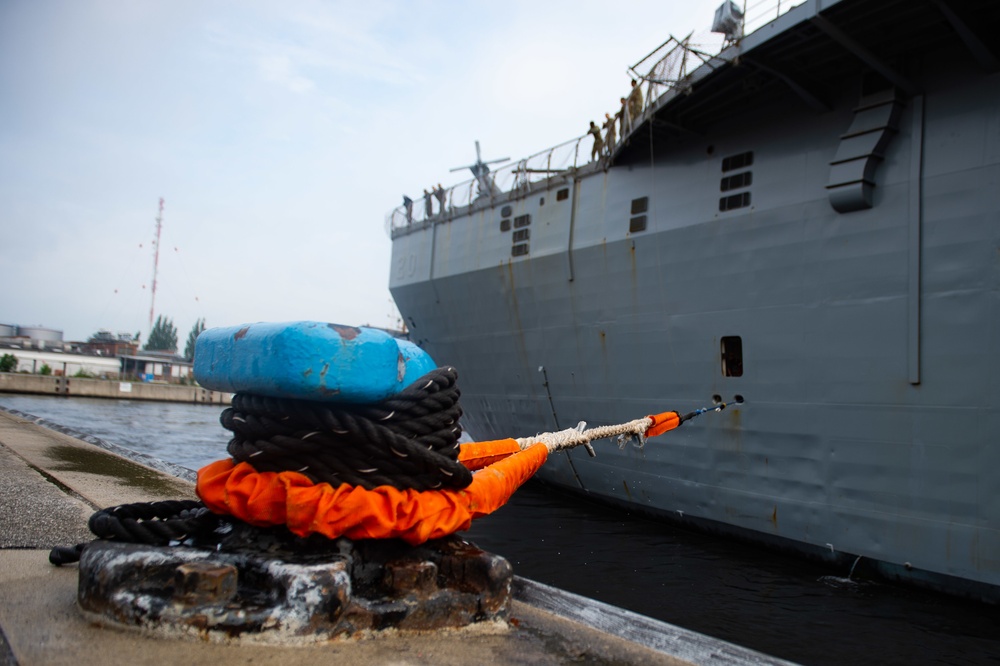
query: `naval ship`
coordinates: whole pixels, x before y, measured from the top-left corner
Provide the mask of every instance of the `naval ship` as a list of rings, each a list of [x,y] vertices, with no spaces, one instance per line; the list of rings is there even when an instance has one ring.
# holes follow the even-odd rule
[[[580,448],[553,455],[537,476],[552,485],[688,527],[749,540],[862,572],[992,603],[1000,602],[1000,358],[1000,235],[1000,6],[996,0],[809,0],[756,21],[731,1],[717,9],[713,28],[725,41],[711,52],[673,36],[632,68],[642,103],[622,109],[616,141],[591,160],[591,136],[580,137],[504,166],[477,158],[470,181],[433,193],[434,198],[394,210],[386,218],[392,241],[391,292],[415,342],[460,373],[465,428],[476,439],[519,437],[577,426],[615,424],[667,410],[687,411],[714,405],[726,408],[645,443],[596,443],[596,458]]]

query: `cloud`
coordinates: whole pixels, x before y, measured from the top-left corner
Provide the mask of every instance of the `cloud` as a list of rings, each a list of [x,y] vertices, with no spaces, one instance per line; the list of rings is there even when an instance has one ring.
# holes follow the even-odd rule
[[[304,93],[316,89],[316,84],[311,80],[294,71],[290,58],[286,55],[258,56],[258,67],[262,77],[266,81],[276,83],[295,93]]]

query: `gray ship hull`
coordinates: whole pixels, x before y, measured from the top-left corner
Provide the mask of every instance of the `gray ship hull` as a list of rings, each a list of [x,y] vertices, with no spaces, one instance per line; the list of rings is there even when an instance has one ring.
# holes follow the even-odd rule
[[[896,43],[923,42],[927,51],[915,62],[877,52],[868,60],[858,56],[874,27],[850,20],[866,3],[845,1],[806,4],[783,16],[776,34],[808,37],[828,23],[849,40],[828,39],[828,72],[821,85],[798,89],[780,77],[752,97],[723,102],[725,89],[769,73],[731,63],[696,80],[693,91],[659,100],[614,157],[395,231],[390,289],[414,339],[437,360],[459,368],[466,429],[477,439],[525,436],[575,426],[612,424],[667,410],[684,412],[739,396],[746,401],[637,446],[598,442],[596,459],[577,449],[552,456],[537,476],[546,482],[639,511],[851,564],[859,555],[886,575],[993,602],[1000,601],[1000,356],[991,349],[1000,338],[1000,77],[956,29],[929,40],[923,12]],[[779,59],[775,37],[744,40],[742,57]],[[681,107],[725,75],[711,109],[697,115]],[[506,219],[528,220],[527,252],[515,257]],[[960,3],[966,25],[984,3]]]

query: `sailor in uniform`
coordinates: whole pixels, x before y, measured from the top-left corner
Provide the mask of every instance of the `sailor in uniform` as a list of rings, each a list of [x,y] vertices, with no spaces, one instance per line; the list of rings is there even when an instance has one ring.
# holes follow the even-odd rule
[[[442,217],[445,213],[447,193],[443,186],[439,183],[434,191],[434,195],[437,199],[439,203],[439,213]]]
[[[605,129],[605,145],[609,156],[616,142],[616,127],[615,129],[616,117],[611,117],[610,113],[605,113],[606,120],[603,126]]]
[[[408,225],[412,224],[413,218],[413,200],[405,194],[403,196],[403,202],[405,213],[406,221]]]
[[[433,200],[430,194],[427,189],[424,189],[424,199],[425,215],[425,219],[430,219],[433,215]]]
[[[641,90],[641,86],[637,85],[636,79],[631,80],[632,90],[628,98],[628,111],[630,127],[634,127],[634,122],[642,112],[643,98]]]
[[[591,160],[594,161],[600,157],[603,150],[603,142],[600,128],[596,125],[594,121],[590,121],[590,126],[588,133],[592,135],[594,139],[591,156]]]

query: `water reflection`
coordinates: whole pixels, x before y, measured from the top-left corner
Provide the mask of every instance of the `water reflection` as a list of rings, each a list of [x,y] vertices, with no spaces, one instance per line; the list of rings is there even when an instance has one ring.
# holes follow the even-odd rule
[[[502,554],[511,561],[517,574],[803,664],[955,664],[1000,663],[999,609],[904,588],[861,581],[845,586],[832,586],[822,579],[839,574],[827,568],[745,544],[681,530],[589,502],[553,493],[536,484],[519,489],[508,505],[474,525],[466,536],[483,548]]]
[[[150,402],[91,398],[15,395],[0,394],[0,405],[47,419],[59,424],[137,451],[196,470],[207,463],[226,457],[226,447],[230,433],[219,424],[221,409],[218,405]]]

